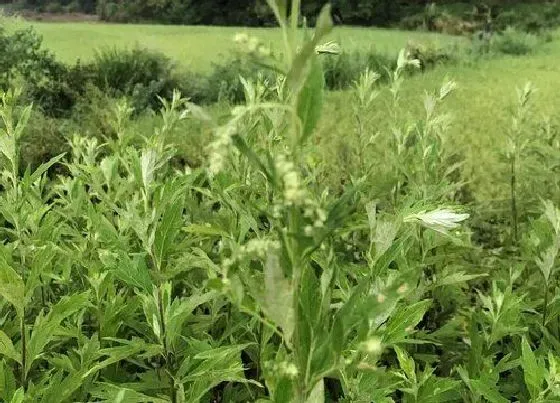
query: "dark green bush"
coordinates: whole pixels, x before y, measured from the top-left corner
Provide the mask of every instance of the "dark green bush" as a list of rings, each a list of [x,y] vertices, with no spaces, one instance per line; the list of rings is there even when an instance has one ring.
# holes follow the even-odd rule
[[[175,65],[170,58],[159,52],[137,48],[131,49],[107,49],[97,52],[92,65],[93,75],[93,81],[96,86],[111,96],[116,97],[128,96],[132,98],[135,109],[140,110],[150,107],[159,108],[160,104],[158,96],[166,99],[171,97],[174,89],[180,88],[179,76],[176,72]]]
[[[55,2],[48,3],[45,7],[45,12],[50,13],[56,14],[61,13],[64,11],[63,7],[60,3],[55,1]]]
[[[221,64],[214,64],[211,72],[207,79],[208,85],[208,101],[212,102],[221,101],[236,103],[244,100],[244,91],[239,77],[252,79],[256,78],[259,73],[268,75],[271,80],[273,79],[273,73],[262,71],[262,68],[236,57]]]
[[[46,116],[39,110],[34,109],[21,141],[21,165],[20,169],[25,170],[28,166],[35,168],[62,153],[69,151],[67,133],[69,133],[69,127],[68,123],[60,119],[53,118]]]
[[[372,49],[365,52],[362,50],[350,52],[344,52],[339,55],[323,56],[323,63],[326,87],[331,90],[340,90],[350,87],[358,78],[361,73],[367,68],[381,75],[380,81],[384,81],[388,79],[388,74],[387,70],[392,71],[396,67],[397,59],[396,55],[389,55]],[[451,51],[430,45],[419,44],[410,42],[406,48],[411,57],[419,60],[422,70],[436,66],[438,64],[451,61],[454,58]]]
[[[396,62],[396,58],[383,53],[379,53],[372,49],[366,52],[362,51],[344,52],[340,55],[326,56],[323,59],[323,63],[326,87],[332,90],[339,90],[347,88],[352,85],[354,81],[358,79],[359,75],[368,67],[382,75],[382,79],[387,77],[386,69],[392,69]]]
[[[508,28],[502,33],[493,36],[490,42],[490,48],[492,52],[514,55],[522,55],[530,53],[536,48],[539,43],[539,38],[533,34],[524,32],[520,32],[513,28]]]
[[[82,7],[79,1],[75,0],[64,6],[64,8],[65,12],[70,13],[78,13],[82,11]]]

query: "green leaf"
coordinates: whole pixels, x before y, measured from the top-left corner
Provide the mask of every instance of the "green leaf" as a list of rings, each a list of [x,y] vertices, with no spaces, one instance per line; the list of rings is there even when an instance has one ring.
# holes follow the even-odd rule
[[[455,272],[448,275],[445,275],[440,278],[438,278],[435,284],[437,286],[443,286],[448,285],[459,284],[464,283],[477,278],[484,277],[488,276],[488,274],[483,274],[469,275],[462,271],[458,271],[460,272]]]
[[[24,316],[24,296],[25,290],[24,283],[21,277],[6,261],[3,257],[0,257],[0,295],[15,307],[17,313],[20,318]]]
[[[166,321],[166,340],[168,346],[174,346],[182,336],[183,332],[183,325],[192,313],[195,308],[201,305],[211,301],[215,298],[217,294],[213,292],[209,292],[203,294],[195,295],[185,298],[176,298],[165,313]]]
[[[428,299],[414,304],[400,307],[398,311],[390,318],[383,335],[383,340],[385,344],[395,344],[406,340],[408,333],[412,331],[415,326],[420,322],[431,303]]]
[[[10,136],[6,134],[0,134],[0,152],[8,159],[11,164],[15,164],[16,154],[16,145],[14,137]]]
[[[92,396],[94,397],[96,402],[119,403],[168,403],[169,400],[146,395],[132,389],[104,382],[99,382],[91,391]]]
[[[473,389],[479,393],[491,403],[509,403],[509,399],[503,398],[495,385],[491,385],[481,380],[472,379],[469,381]]]
[[[199,402],[202,397],[211,389],[222,382],[228,381],[232,382],[251,383],[261,387],[259,383],[245,379],[240,356],[241,351],[248,347],[248,344],[240,345],[226,346],[207,350],[194,355],[186,357],[176,375],[178,382],[185,385],[185,400],[188,402]]]
[[[182,227],[182,220],[183,202],[182,198],[177,198],[166,209],[156,230],[155,235],[154,245],[156,257],[160,265],[164,263],[163,262],[175,241]]]
[[[394,346],[394,349],[397,355],[397,358],[399,362],[400,367],[404,372],[409,380],[414,383],[416,383],[416,375],[415,364],[414,360],[410,357],[406,351],[397,346]]]
[[[24,108],[19,117],[19,119],[15,128],[14,132],[14,136],[16,140],[16,141],[20,139],[23,134],[23,132],[26,127],[32,112],[32,105],[29,105]]]
[[[267,167],[261,160],[259,156],[255,152],[246,142],[242,136],[238,135],[232,136],[232,140],[236,148],[252,163],[261,170],[261,171],[266,177],[269,182],[274,183],[275,179],[271,172]]]
[[[295,319],[293,303],[293,289],[290,281],[286,278],[280,265],[279,257],[275,254],[269,251],[265,267],[265,303],[263,307],[267,316],[274,322],[281,327],[288,343],[291,339],[295,325]]]
[[[134,338],[131,340],[123,340],[107,339],[116,342],[122,343],[119,346],[102,349],[98,352],[98,356],[102,357],[106,356],[107,358],[99,362],[87,371],[83,376],[83,379],[111,365],[141,354],[144,359],[163,354],[163,348],[159,345],[149,344],[139,339]]]
[[[78,372],[74,372],[68,376],[64,376],[64,371],[59,371],[52,377],[42,396],[41,403],[56,403],[68,401],[72,396],[83,384],[83,371]]]
[[[333,30],[334,24],[331,15],[331,4],[326,4],[321,10],[319,17],[317,19],[314,36],[315,41],[318,43],[320,39],[327,35]]]
[[[542,386],[544,381],[544,371],[538,364],[535,356],[526,338],[523,336],[521,344],[522,353],[521,356],[521,365],[523,369],[525,382],[532,398],[536,399],[542,390]]]
[[[153,284],[151,276],[144,257],[138,255],[131,259],[122,249],[116,253],[100,253],[100,257],[102,261],[109,269],[114,276],[129,286],[134,288],[138,288],[144,291],[151,292],[153,288]]]
[[[11,400],[16,390],[16,380],[11,367],[6,365],[4,361],[0,359],[0,401],[4,401],[7,402]]]
[[[306,401],[306,403],[325,403],[324,382],[322,379],[318,382],[317,382]]]
[[[14,394],[12,398],[11,403],[23,403],[25,397],[25,393],[23,387],[20,387]]]
[[[21,355],[16,351],[14,346],[10,338],[4,332],[0,330],[0,354],[17,362],[17,363],[21,363]]]
[[[287,13],[287,0],[267,0],[267,3],[273,11],[279,25],[283,27],[286,25]]]
[[[60,161],[65,155],[65,153],[64,153],[52,158],[47,162],[40,165],[31,175],[29,179],[29,183],[33,183],[34,182],[38,179],[52,166]]]
[[[298,97],[297,106],[297,113],[302,125],[300,144],[303,144],[309,138],[316,126],[320,118],[323,105],[323,101],[324,79],[322,65],[316,55],[311,55],[311,68],[304,85]]]
[[[324,36],[328,34],[332,30],[333,24],[330,14],[330,5],[325,5],[321,11],[320,15],[318,18],[315,31],[313,37],[304,44],[294,59],[286,78],[285,84],[292,96],[298,96],[303,86],[310,71],[310,64],[316,55],[316,47]]]
[[[66,318],[75,313],[89,306],[89,292],[64,297],[55,305],[51,309],[47,317],[40,314],[37,317],[31,335],[27,344],[26,365],[25,371],[28,373],[34,361],[41,356],[46,345],[53,340],[60,327],[61,322]]]

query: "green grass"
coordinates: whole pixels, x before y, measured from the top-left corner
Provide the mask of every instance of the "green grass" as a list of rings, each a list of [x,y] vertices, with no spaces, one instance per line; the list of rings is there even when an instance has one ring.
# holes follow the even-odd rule
[[[425,91],[437,90],[446,78],[456,80],[460,88],[445,102],[445,109],[452,114],[454,123],[448,135],[449,141],[467,155],[466,167],[471,173],[471,177],[476,179],[472,185],[476,190],[477,197],[482,200],[507,198],[507,183],[502,182],[502,186],[490,185],[496,182],[496,177],[505,173],[507,168],[501,164],[494,150],[505,149],[506,140],[505,136],[511,125],[511,112],[515,106],[516,96],[516,87],[521,87],[529,80],[539,89],[533,99],[535,119],[557,118],[557,109],[560,104],[560,65],[556,62],[560,56],[560,41],[555,40],[531,55],[521,57],[503,56],[466,64],[441,66],[435,69],[408,79],[403,86],[403,93],[401,115],[413,118],[422,117],[423,110],[422,95]],[[320,135],[336,145],[338,134],[347,132],[351,129],[354,122],[345,107],[350,102],[351,92],[346,91],[329,94]],[[390,134],[386,127],[387,115],[386,97],[381,97],[378,102],[379,109],[372,111],[384,136]]]
[[[256,35],[266,43],[279,43],[281,35],[279,29],[257,28],[186,26],[139,25],[83,23],[33,23],[37,30],[43,35],[45,46],[53,50],[63,61],[72,62],[79,58],[85,60],[92,57],[96,49],[107,47],[128,47],[137,45],[161,51],[179,62],[185,67],[199,71],[206,69],[214,62],[220,61],[223,56],[227,56],[232,46],[234,35],[239,32],[246,32],[250,35]],[[382,51],[395,53],[410,40],[424,42],[429,41],[441,44],[455,43],[456,38],[444,35],[371,28],[338,27],[329,39],[338,41],[348,50],[366,47],[374,47]]]
[[[503,169],[492,150],[503,147],[505,134],[510,126],[510,110],[515,100],[515,88],[530,79],[539,89],[535,102],[538,116],[553,116],[554,109],[560,102],[560,67],[556,62],[560,54],[560,42],[556,39],[532,55],[521,57],[502,57],[465,64],[444,66],[406,80],[402,102],[403,116],[418,117],[422,112],[421,94],[426,90],[436,89],[446,77],[456,80],[460,88],[446,104],[446,108],[453,112],[454,125],[449,134],[449,140],[467,155],[466,166],[477,180],[472,184],[478,197],[485,200],[506,197],[507,187],[489,186],[492,176],[500,175]],[[212,62],[219,61],[232,48],[232,37],[239,31],[257,36],[266,42],[278,42],[280,33],[277,29],[224,27],[98,24],[78,23],[34,23],[35,27],[44,37],[45,45],[52,50],[63,60],[71,62],[78,58],[89,59],[96,49],[111,46],[121,47],[139,45],[164,52],[186,67],[201,71],[208,68]],[[442,44],[448,44],[461,39],[444,35],[376,29],[337,27],[330,38],[338,41],[348,50],[373,46],[387,52],[395,52],[410,40],[422,42],[433,41]],[[346,91],[328,94],[325,107],[327,111],[321,123],[321,137],[331,145],[329,153],[335,153],[342,134],[352,130],[353,120],[346,107],[350,101],[351,92]],[[386,108],[383,97],[379,101],[379,108],[371,112],[378,116],[377,122],[381,131],[386,129]],[[215,106],[216,113],[221,113],[225,108]]]

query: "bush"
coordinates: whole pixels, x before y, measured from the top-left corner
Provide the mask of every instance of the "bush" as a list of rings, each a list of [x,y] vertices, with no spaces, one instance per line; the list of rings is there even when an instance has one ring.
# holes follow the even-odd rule
[[[45,12],[50,13],[56,14],[61,13],[63,12],[63,8],[61,4],[58,2],[50,2],[52,3],[48,3],[45,7]]]
[[[262,72],[262,69],[255,65],[240,58],[236,57],[222,64],[214,64],[211,72],[207,79],[208,85],[208,99],[210,102],[225,101],[233,103],[237,103],[244,100],[245,96],[240,77],[251,79],[255,79],[260,72],[273,81],[273,74],[269,72]]]
[[[40,110],[34,110],[21,140],[21,165],[20,169],[24,169],[28,166],[35,168],[61,153],[69,151],[68,146],[68,138],[66,134],[68,131],[68,124],[60,120],[46,116]]]
[[[490,48],[492,52],[514,55],[524,55],[532,52],[536,48],[539,43],[538,37],[534,34],[522,32],[510,27],[508,28],[502,33],[494,35],[490,41]]]
[[[96,86],[113,97],[132,97],[134,109],[140,110],[150,107],[159,108],[160,104],[158,97],[171,98],[174,89],[180,88],[179,76],[176,72],[174,63],[162,53],[144,49],[134,48],[132,49],[107,49],[97,52],[92,66],[93,74],[93,81]]]
[[[79,2],[76,0],[74,0],[64,7],[66,13],[78,13],[84,11],[81,6]]]
[[[345,89],[353,85],[363,71],[367,68],[380,74],[380,82],[388,79],[387,69],[392,70],[396,67],[397,60],[395,56],[391,56],[385,53],[381,53],[371,48],[368,52],[361,51],[345,52],[339,55],[322,57],[323,63],[326,87],[331,90],[338,90]],[[439,48],[430,44],[424,44],[409,42],[407,49],[411,58],[419,59],[422,70],[434,67],[438,64],[450,61],[454,58],[451,52],[445,49]]]

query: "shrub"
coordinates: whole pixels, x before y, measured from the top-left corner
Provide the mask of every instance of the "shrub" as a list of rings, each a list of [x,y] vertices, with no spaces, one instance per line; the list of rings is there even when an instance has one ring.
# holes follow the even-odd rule
[[[490,41],[490,49],[495,52],[513,55],[523,55],[532,52],[538,45],[539,41],[536,35],[519,31],[509,26],[503,33],[495,34]]]
[[[146,49],[134,48],[132,49],[107,49],[97,52],[92,66],[94,84],[102,90],[107,92],[110,96],[117,97],[127,96],[132,98],[134,108],[140,110],[150,107],[159,107],[158,96],[166,99],[170,98],[174,89],[180,87],[179,77],[175,70],[175,64],[162,53]]]
[[[243,86],[241,82],[240,77],[251,79],[256,79],[261,70],[256,65],[237,57],[235,57],[221,64],[214,64],[212,70],[207,79],[208,87],[208,100],[212,102],[221,101],[225,101],[237,103],[245,99]],[[267,73],[268,79],[273,80],[272,74]]]
[[[61,4],[58,2],[50,2],[52,3],[48,3],[45,7],[45,12],[50,13],[56,14],[61,13],[63,12],[63,8]]]
[[[81,6],[79,2],[80,1],[74,0],[64,7],[65,12],[70,13],[78,13],[84,11]]]
[[[352,52],[343,52],[342,54],[334,56],[324,56],[323,63],[326,87],[331,90],[338,90],[349,88],[359,77],[362,72],[366,69],[377,72],[381,74],[380,81],[388,80],[387,69],[392,70],[396,67],[397,58],[388,54],[379,52],[373,48],[368,51],[357,50]],[[411,58],[417,59],[420,63],[422,70],[434,67],[438,64],[453,60],[452,52],[446,49],[437,47],[431,44],[423,44],[412,42],[407,45],[407,50]],[[410,68],[408,71],[413,72]]]
[[[323,65],[324,69],[326,88],[333,90],[338,90],[350,87],[354,82],[366,68],[386,76],[386,68],[392,69],[397,60],[384,53],[380,53],[373,49],[366,52],[362,51],[344,52],[340,55],[324,57]]]
[[[66,122],[46,116],[40,110],[34,110],[31,116],[24,135],[21,140],[21,165],[20,169],[25,169],[28,165],[33,169],[62,153],[69,151],[67,134],[69,126]]]

